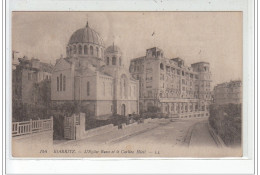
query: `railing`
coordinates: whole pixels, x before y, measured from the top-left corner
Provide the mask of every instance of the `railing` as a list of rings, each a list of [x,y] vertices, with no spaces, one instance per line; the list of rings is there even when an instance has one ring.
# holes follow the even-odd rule
[[[205,111],[193,111],[195,112],[183,113],[178,114],[179,118],[183,118],[198,117],[208,117],[209,116],[209,112]]]
[[[13,138],[15,136],[26,135],[34,133],[42,132],[44,131],[53,130],[53,118],[51,117],[50,119],[40,120],[34,120],[19,122],[13,122],[12,125],[12,134]]]

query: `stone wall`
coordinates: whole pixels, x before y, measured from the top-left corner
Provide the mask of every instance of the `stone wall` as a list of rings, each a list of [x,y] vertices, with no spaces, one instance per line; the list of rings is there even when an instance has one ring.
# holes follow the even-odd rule
[[[92,129],[86,131],[85,128],[85,115],[84,113],[80,113],[80,124],[78,125],[76,125],[76,140],[78,140],[94,136],[106,133],[113,131],[118,130],[118,127],[113,125],[114,124],[111,124],[96,128]]]

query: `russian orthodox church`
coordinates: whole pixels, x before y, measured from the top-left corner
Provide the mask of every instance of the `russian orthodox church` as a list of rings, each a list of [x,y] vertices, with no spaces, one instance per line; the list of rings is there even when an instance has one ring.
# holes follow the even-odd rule
[[[84,28],[79,29],[72,34],[66,48],[66,57],[57,59],[52,73],[51,82],[51,99],[53,103],[61,103],[79,101],[82,107],[87,109],[91,115],[96,117],[103,116],[110,116],[114,114],[126,115],[134,113],[138,113],[139,84],[138,80],[133,79],[129,72],[129,69],[124,67],[123,62],[123,55],[119,47],[114,44],[108,47],[105,47],[104,41],[96,31],[89,27],[88,23]]]

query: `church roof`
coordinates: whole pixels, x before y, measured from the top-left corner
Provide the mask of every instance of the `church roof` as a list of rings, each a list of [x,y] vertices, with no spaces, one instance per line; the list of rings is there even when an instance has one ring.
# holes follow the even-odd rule
[[[121,49],[117,46],[113,44],[114,45],[112,45],[108,47],[107,48],[105,52],[108,53],[115,53],[116,52],[121,53]]]
[[[104,44],[103,40],[97,32],[88,26],[88,22],[86,26],[86,27],[79,29],[72,34],[71,36],[68,44],[86,43],[90,43],[98,45],[104,46]]]

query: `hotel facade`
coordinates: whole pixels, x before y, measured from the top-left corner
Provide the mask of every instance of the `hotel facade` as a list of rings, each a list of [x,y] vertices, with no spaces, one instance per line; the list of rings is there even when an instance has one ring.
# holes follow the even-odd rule
[[[187,118],[208,116],[209,105],[211,102],[211,91],[210,93],[211,79],[210,64],[206,62],[201,62],[195,63],[190,66],[186,66],[183,59],[177,58],[169,59],[164,57],[164,53],[162,49],[155,47],[146,50],[146,55],[138,58],[132,59],[130,65],[130,72],[133,77],[139,81],[139,108],[141,113],[148,110],[149,106],[155,106],[160,108],[161,112],[168,114],[172,117]]]
[[[214,104],[218,104],[219,105],[231,103],[237,104],[241,104],[242,102],[242,82],[239,80],[235,81],[232,81],[219,84],[214,87],[213,94],[214,100]]]

